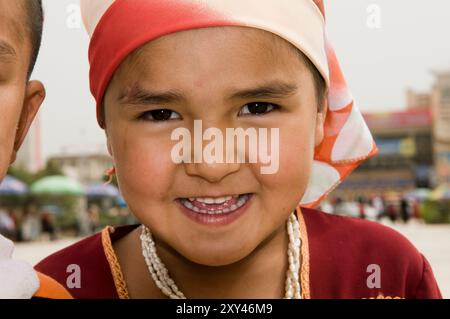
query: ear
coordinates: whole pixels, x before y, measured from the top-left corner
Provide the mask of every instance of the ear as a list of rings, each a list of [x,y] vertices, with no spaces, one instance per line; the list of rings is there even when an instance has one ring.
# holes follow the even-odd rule
[[[317,114],[315,132],[315,147],[319,146],[322,142],[324,138],[324,133],[326,116],[328,111],[328,102],[326,98],[325,98],[323,103],[324,103],[323,109],[319,112]]]
[[[25,97],[16,133],[13,152],[11,158],[10,162],[11,164],[16,160],[17,153],[20,148],[37,113],[41,105],[45,98],[45,89],[42,83],[38,81],[30,81],[27,85],[25,95]]]

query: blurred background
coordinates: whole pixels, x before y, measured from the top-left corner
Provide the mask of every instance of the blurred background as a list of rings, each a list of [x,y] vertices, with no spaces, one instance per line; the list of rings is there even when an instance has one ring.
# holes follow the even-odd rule
[[[377,142],[380,152],[357,169],[319,208],[327,212],[372,220],[397,229],[410,239],[429,260],[445,297],[450,298],[450,40],[450,2],[445,0],[422,1],[418,0],[376,1],[352,0],[348,1],[326,1],[328,17],[328,33],[333,43],[354,96]],[[88,38],[83,29],[77,1],[63,0],[44,0],[46,18],[42,50],[33,77],[44,82],[47,89],[47,99],[20,152],[17,160],[0,186],[0,232],[17,242],[16,257],[35,263],[47,255],[109,225],[129,224],[137,222],[127,208],[114,179],[107,186],[104,172],[113,165],[106,150],[104,134],[97,126],[95,115],[95,104],[89,93],[88,80],[89,68],[87,58]]]

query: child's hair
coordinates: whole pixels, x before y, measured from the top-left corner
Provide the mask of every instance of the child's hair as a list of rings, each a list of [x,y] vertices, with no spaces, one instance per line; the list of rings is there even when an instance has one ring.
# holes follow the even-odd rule
[[[322,112],[324,110],[325,104],[325,100],[327,92],[327,87],[325,79],[323,77],[317,68],[307,56],[301,51],[296,48],[295,48],[298,52],[300,54],[301,58],[305,63],[309,71],[312,73],[315,86],[316,94],[316,98],[318,106],[318,112]]]
[[[37,59],[41,44],[42,37],[44,16],[42,4],[42,0],[22,0],[22,5],[25,12],[26,25],[26,29],[28,32],[31,46],[31,50],[30,61],[27,76],[29,79],[33,70]]]
[[[301,51],[290,43],[288,43],[291,49],[299,56],[300,60],[304,63],[311,74],[312,74],[316,92],[317,110],[318,112],[322,112],[325,106],[325,100],[327,92],[327,85],[325,80],[318,69],[308,57]],[[115,76],[120,73],[126,67],[136,68],[139,62],[139,57],[145,47],[140,47],[133,52],[122,64],[118,69]],[[102,105],[100,111],[100,119],[102,127],[106,128],[105,113],[105,102],[103,99]],[[271,33],[266,33],[272,36],[274,43],[279,45],[281,40],[285,42],[286,41]],[[227,29],[224,27],[217,27],[223,29]]]

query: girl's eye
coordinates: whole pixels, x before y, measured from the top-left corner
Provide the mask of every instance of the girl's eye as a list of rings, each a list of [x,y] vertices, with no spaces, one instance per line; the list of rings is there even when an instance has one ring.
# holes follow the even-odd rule
[[[140,120],[151,121],[156,121],[156,122],[173,120],[178,119],[182,118],[181,117],[177,112],[167,109],[160,109],[156,110],[148,111],[142,114],[139,118]]]
[[[243,107],[240,112],[239,115],[248,115],[246,114],[260,115],[272,112],[274,110],[279,108],[278,106],[270,103],[260,102],[256,102],[254,103],[250,103],[244,106]]]

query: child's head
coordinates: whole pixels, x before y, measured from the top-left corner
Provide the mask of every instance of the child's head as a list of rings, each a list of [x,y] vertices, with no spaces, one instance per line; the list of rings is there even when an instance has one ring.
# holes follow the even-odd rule
[[[124,62],[116,73],[105,95],[105,124],[110,152],[114,159],[121,190],[134,214],[161,239],[189,259],[204,264],[227,264],[245,257],[265,239],[280,229],[303,195],[309,179],[314,151],[323,139],[324,107],[324,82],[319,74],[301,54],[286,41],[265,31],[249,28],[225,27],[193,30],[168,35],[146,45]],[[193,163],[177,165],[171,159],[171,151],[176,143],[170,139],[172,131],[181,126],[193,131],[193,120],[203,120],[203,130],[213,127],[225,132],[226,128],[279,128],[279,171],[275,174],[261,175],[260,163],[222,164]],[[216,197],[252,194],[252,199],[247,212],[236,222],[220,228],[200,225],[180,213],[178,199]],[[154,110],[167,109],[161,120],[153,119]],[[260,103],[263,109],[257,110],[251,103]],[[317,90],[322,95],[318,101]]]
[[[16,1],[0,0],[0,128],[0,180],[4,175],[8,165],[14,161],[17,152],[45,96],[43,85],[37,81],[28,81],[36,60],[40,46],[42,33],[43,15],[41,1],[35,0],[20,0]]]
[[[207,265],[227,265],[246,257],[275,234],[284,229],[287,218],[305,196],[313,204],[324,197],[355,164],[354,154],[361,161],[360,153],[372,150],[373,143],[365,134],[360,147],[346,146],[340,169],[332,166],[333,144],[339,141],[339,132],[345,128],[346,120],[359,115],[350,98],[334,60],[327,61],[327,55],[333,52],[325,46],[323,16],[311,0],[257,1],[260,11],[241,1],[229,0],[208,0],[198,7],[198,1],[173,1],[169,2],[116,0],[104,15],[94,14],[90,18],[97,27],[88,26],[91,32],[95,29],[90,48],[92,90],[97,100],[99,124],[106,129],[108,149],[113,158],[121,190],[130,208],[142,223],[149,227],[159,240],[191,261]],[[202,133],[212,128],[226,136],[226,129],[268,129],[268,155],[272,156],[278,146],[279,167],[273,174],[261,174],[262,159],[254,163],[248,160],[248,144],[244,163],[232,162],[211,163],[207,161],[175,163],[171,156],[176,143],[172,134],[181,127],[196,135],[195,120],[202,120]],[[217,222],[221,217],[214,217],[214,226],[203,216],[189,213],[190,202],[209,204],[213,198],[220,202],[235,196],[246,203],[242,213],[223,224]],[[332,99],[327,95],[330,80],[336,82],[329,88],[339,91]],[[361,126],[351,134],[365,133],[365,127]],[[133,28],[128,26],[124,19],[133,19]],[[336,115],[330,112],[330,100],[334,111],[342,111]],[[220,16],[222,8],[229,17]],[[204,147],[210,142],[199,140]],[[332,71],[329,78],[328,62]]]

